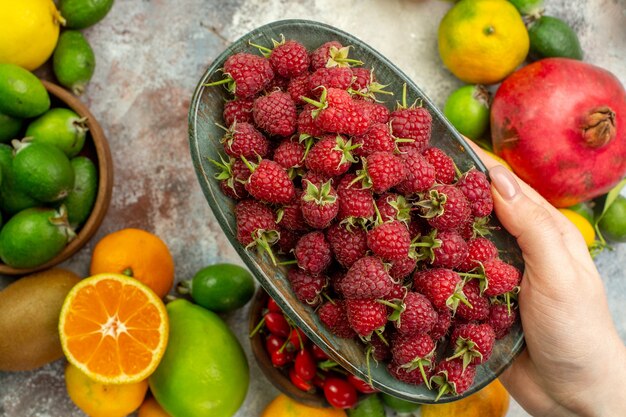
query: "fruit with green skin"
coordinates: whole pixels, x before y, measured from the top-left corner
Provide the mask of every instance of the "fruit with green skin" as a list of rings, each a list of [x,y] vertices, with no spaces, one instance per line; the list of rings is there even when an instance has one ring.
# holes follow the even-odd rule
[[[77,228],[85,222],[89,216],[96,200],[98,184],[98,178],[96,168],[92,161],[87,157],[79,156],[70,161],[75,174],[75,179],[74,186],[62,203],[67,207],[68,217],[68,221],[73,228]]]
[[[420,408],[421,404],[407,401],[390,395],[385,393],[381,393],[380,395],[384,404],[388,407],[400,413],[411,413],[416,411]]]
[[[579,214],[592,224],[594,223],[594,215],[593,210],[589,205],[589,204],[582,202],[584,203],[579,203],[572,206],[568,207],[568,209]]]
[[[509,0],[521,14],[526,16],[527,15],[535,16],[539,15],[543,12],[544,8],[544,0]]]
[[[16,140],[12,143],[16,150],[12,168],[13,177],[17,188],[36,200],[44,202],[54,202],[65,198],[74,187],[75,177],[71,163],[65,154],[56,147],[42,143],[30,142],[26,140],[21,142]]]
[[[39,266],[49,261],[59,254],[67,244],[75,237],[75,233],[68,224],[65,207],[61,206],[59,210],[44,208],[32,208],[26,209],[13,216],[0,231],[0,259],[6,264],[14,268],[31,268]]]
[[[444,114],[458,131],[471,139],[478,139],[484,134],[489,124],[489,110],[490,94],[482,85],[468,85],[455,90],[448,98],[444,107]]]
[[[166,308],[169,316],[170,331],[167,349],[157,369],[149,378],[150,389],[158,402],[172,417],[202,417],[210,415],[216,417],[230,417],[236,412],[243,402],[247,392],[249,379],[249,371],[245,355],[241,346],[229,328],[215,313],[182,299],[178,299],[168,304]]]
[[[599,222],[598,226],[603,236],[611,241],[620,242],[626,242],[626,197],[619,195],[606,211]]]
[[[351,409],[347,410],[348,417],[384,417],[386,416],[383,403],[377,394],[371,394],[362,399]]]
[[[579,60],[583,60],[583,52],[576,33],[567,23],[560,19],[548,16],[543,16],[529,24],[528,30],[530,42],[530,47],[529,54],[531,58],[538,59],[552,57],[561,57]]]
[[[48,110],[50,106],[50,98],[45,88],[40,80],[34,75],[28,71],[16,65],[10,64],[0,64],[0,112],[13,117],[24,118],[36,117]]]
[[[13,139],[17,138],[20,131],[21,131],[23,124],[23,120],[20,118],[14,117],[0,112],[0,143],[4,142],[8,142]]]
[[[94,53],[89,43],[80,32],[70,30],[62,32],[53,55],[53,69],[56,77],[61,85],[65,86],[77,95],[81,95],[84,91],[86,85],[90,80],[94,73],[96,62]]]
[[[22,191],[17,188],[15,184],[12,168],[13,162],[13,148],[7,145],[0,144],[0,171],[2,171],[3,182],[0,186],[0,209],[4,212],[11,215],[28,208],[36,206],[40,203]]]
[[[189,292],[195,303],[212,311],[221,313],[231,311],[243,307],[251,298],[254,293],[254,281],[249,271],[237,265],[223,263],[208,266],[198,271],[191,280],[182,281],[178,286],[177,290],[182,293]]]
[[[584,62],[562,58],[547,58],[524,67],[505,80],[496,93],[491,112],[492,139],[495,153],[504,158],[511,166],[517,175],[534,188],[556,207],[567,207],[608,192],[626,173],[626,92],[618,79],[608,71]]]
[[[69,159],[76,156],[83,148],[88,128],[86,124],[87,118],[82,118],[73,111],[65,108],[55,108],[50,110],[28,125],[25,135],[27,137],[33,137],[32,142],[39,143],[44,143],[55,146],[65,153]]]
[[[61,14],[66,20],[66,27],[74,29],[82,29],[90,26],[96,23],[105,17],[112,7],[114,0],[61,0],[59,3],[59,9]]]
[[[0,292],[0,334],[8,336],[0,338],[0,371],[24,371],[38,368],[63,356],[58,331],[58,319],[64,299],[70,290],[81,279],[71,271],[55,268],[24,277],[15,281]]]

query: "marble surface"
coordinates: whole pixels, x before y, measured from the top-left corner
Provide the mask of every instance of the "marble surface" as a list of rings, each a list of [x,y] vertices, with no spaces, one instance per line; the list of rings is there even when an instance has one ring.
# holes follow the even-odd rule
[[[436,34],[439,21],[451,6],[451,2],[419,0],[315,0],[184,0],[117,0],[108,17],[85,32],[97,55],[96,71],[83,99],[100,121],[111,145],[115,166],[115,185],[108,215],[95,238],[63,266],[86,276],[93,246],[103,235],[125,227],[138,227],[154,232],[166,241],[175,258],[177,280],[191,277],[198,268],[219,261],[240,262],[215,221],[197,183],[189,155],[187,136],[187,110],[193,89],[203,71],[225,46],[254,27],[275,20],[287,18],[309,18],[334,25],[355,35],[379,50],[410,76],[440,106],[451,91],[461,85],[443,66],[437,52]],[[592,1],[546,0],[548,14],[567,20],[578,33],[588,61],[612,71],[622,82],[626,80],[626,0],[596,0]],[[57,361],[33,372],[0,373],[0,417],[75,417],[83,415],[67,398],[62,373],[64,361]],[[626,244],[595,259],[606,286],[611,310],[622,337],[626,342],[626,305],[623,301],[626,294]],[[236,416],[256,417],[277,392],[264,378],[255,363],[246,340],[247,312],[246,308],[225,317],[246,350],[251,367],[251,384],[246,400]],[[508,415],[514,417],[527,415],[514,401]],[[0,288],[11,281],[5,277],[0,277]]]

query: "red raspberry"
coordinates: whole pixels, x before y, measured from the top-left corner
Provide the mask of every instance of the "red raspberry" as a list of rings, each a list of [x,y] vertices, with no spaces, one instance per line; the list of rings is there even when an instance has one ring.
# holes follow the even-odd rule
[[[315,70],[324,67],[346,67],[352,64],[359,65],[363,64],[362,62],[348,58],[349,47],[343,47],[338,41],[331,41],[322,45],[311,53],[310,57],[311,63],[311,69]]]
[[[438,318],[435,310],[429,300],[422,294],[415,292],[408,292],[403,302],[404,308],[395,324],[399,334],[405,335],[422,334],[426,334],[432,330]],[[397,361],[401,363],[405,362]]]
[[[387,301],[398,301],[402,302],[406,297],[408,292],[408,288],[404,286],[399,280],[396,284],[395,282],[390,293],[386,295],[383,299]]]
[[[417,263],[416,259],[408,256],[406,258],[399,260],[391,262],[391,267],[388,272],[391,277],[395,280],[402,280],[407,277],[415,270]]]
[[[356,334],[348,322],[346,310],[344,302],[341,300],[334,300],[334,304],[330,302],[324,303],[317,311],[321,322],[336,336],[342,338],[351,338],[356,336]]]
[[[463,193],[471,204],[472,214],[476,217],[484,217],[490,215],[493,210],[493,201],[491,193],[490,184],[485,174],[475,169],[472,169],[461,176],[456,185]]]
[[[421,370],[417,368],[412,370],[409,370],[396,363],[392,361],[388,365],[388,370],[391,375],[398,380],[410,384],[415,385],[419,385],[430,379],[432,372],[429,367],[424,368],[426,379],[422,376]]]
[[[306,157],[305,162],[307,169],[322,173],[328,176],[339,176],[346,172],[356,160],[352,155],[352,152],[357,146],[352,144],[351,140],[347,140],[340,135],[329,135],[324,137],[313,146]]]
[[[364,180],[363,182],[365,186],[371,186],[375,193],[382,193],[402,182],[407,177],[407,172],[404,163],[401,158],[390,152],[375,152],[364,158],[364,169],[358,172],[359,178]]]
[[[458,358],[462,359],[464,369],[469,365],[477,365],[486,362],[491,355],[495,340],[495,333],[489,324],[476,324],[470,323],[466,324],[457,325],[452,333],[450,342],[454,349],[453,356],[448,359]]]
[[[334,178],[320,172],[312,171],[310,170],[305,172],[301,179],[302,185],[306,187],[306,182],[310,182],[316,185],[316,186],[320,186],[330,180],[333,185],[335,182]]]
[[[491,297],[507,293],[513,290],[519,285],[521,278],[521,272],[515,267],[497,258],[482,262],[484,270],[484,284],[480,284],[484,286],[483,290],[483,294],[489,297]]]
[[[228,57],[224,64],[223,71],[227,78],[225,79],[229,84],[229,91],[233,92],[236,97],[241,98],[250,98],[267,87],[274,77],[274,73],[268,60],[263,57],[246,53],[238,53]],[[224,83],[224,80],[209,84]]]
[[[309,77],[308,84],[309,90],[315,97],[319,97],[322,93],[322,87],[328,89],[333,88],[343,90],[347,90],[351,85],[353,77],[352,69],[348,67],[336,67],[332,68],[322,68],[318,69]]]
[[[296,268],[292,268],[288,270],[287,278],[296,296],[300,301],[309,305],[317,305],[321,300],[321,293],[328,284],[328,278],[324,275],[320,275],[310,274]]]
[[[378,151],[392,152],[395,148],[395,142],[391,135],[388,124],[376,123],[371,125],[365,134],[353,138],[353,143],[362,145],[359,148],[355,149],[355,155],[360,156],[367,156]]]
[[[370,69],[366,68],[359,67],[352,69],[353,74],[353,78],[351,86],[351,89],[357,91],[367,90],[367,88],[372,80],[373,75]]]
[[[365,134],[370,124],[368,116],[364,108],[355,102],[347,91],[335,88],[322,89],[321,97],[319,101],[304,99],[310,104],[312,104],[319,109],[312,113],[315,122],[319,128],[327,132],[340,133],[352,136]]]
[[[420,259],[427,259],[433,267],[453,269],[466,259],[468,255],[468,249],[467,244],[460,234],[455,231],[440,231],[434,230],[430,234],[422,237],[419,243],[419,251]]]
[[[285,169],[297,168],[303,165],[305,153],[305,146],[301,143],[290,138],[288,139],[283,139],[274,151],[273,160],[283,167]]]
[[[382,331],[387,321],[387,311],[385,306],[372,299],[347,299],[346,306],[348,321],[353,330],[360,336],[367,338],[371,337],[372,333],[377,330]]]
[[[480,266],[481,263],[498,257],[498,249],[490,240],[483,237],[477,237],[467,241],[468,251],[468,255],[464,261],[457,267],[457,270],[464,272],[470,271]]]
[[[436,401],[443,395],[449,394],[454,395],[459,395],[466,391],[473,384],[476,372],[476,368],[472,366],[464,368],[461,359],[454,359],[450,360],[443,360],[439,362],[433,373],[431,381],[435,386],[439,387],[439,392]]]
[[[287,91],[296,105],[305,104],[301,97],[310,97],[309,82],[309,72],[304,73],[291,79],[288,84]]]
[[[258,157],[265,157],[269,151],[269,140],[251,124],[244,122],[231,124],[231,126],[221,140],[227,155],[236,158],[243,156],[249,159],[255,159]]]
[[[399,335],[394,338],[392,344],[392,362],[409,371],[418,369],[425,381],[429,378],[426,372],[431,370],[433,366],[435,349],[436,345],[432,338],[425,334],[411,334],[409,335]]]
[[[283,41],[282,43],[276,43],[274,48],[269,56],[270,63],[275,72],[281,76],[287,78],[291,78],[296,77],[307,71],[310,63],[308,52],[302,44],[294,40]]]
[[[455,181],[456,173],[454,162],[445,152],[438,148],[435,147],[431,147],[423,150],[422,154],[427,161],[434,167],[436,174],[436,181],[445,184],[451,184]]]
[[[407,172],[407,178],[395,187],[397,191],[406,196],[425,191],[434,186],[436,173],[434,168],[419,152],[416,148],[405,146],[400,147],[400,155],[404,162]]]
[[[382,123],[387,124],[389,120],[390,114],[388,108],[384,104],[375,102],[371,102],[366,100],[358,100],[354,102],[358,105],[362,107],[370,119],[370,123]]]
[[[392,94],[391,92],[384,90],[385,86],[377,82],[372,70],[360,67],[362,68],[353,68],[353,80],[349,91],[356,96],[356,98],[363,100],[376,100],[376,93],[385,94]]]
[[[489,315],[487,322],[493,329],[495,333],[496,339],[500,339],[506,336],[515,322],[517,315],[516,310],[507,306],[506,304],[493,304],[490,308]]]
[[[437,341],[441,340],[445,336],[446,336],[450,328],[452,319],[452,315],[450,309],[446,309],[442,310],[437,310],[437,321],[432,329],[429,334],[433,340]]]
[[[387,332],[384,332],[382,338],[378,337],[372,337],[369,342],[368,348],[366,349],[370,350],[372,356],[375,360],[379,362],[383,361],[387,361],[391,359],[391,350],[388,344],[383,341],[383,338],[387,341],[388,337]]]
[[[337,200],[337,194],[335,190],[331,185],[330,180],[318,186],[306,180],[306,189],[301,198],[301,207],[304,220],[312,227],[318,229],[323,229],[327,228],[338,213],[339,207],[339,203]]]
[[[228,161],[221,160],[221,162],[210,160],[219,170],[214,177],[220,181],[220,188],[225,195],[236,200],[247,198],[249,195],[245,188],[245,184],[251,174],[250,171],[243,161],[239,159],[229,158]]]
[[[276,263],[270,248],[279,238],[273,212],[270,208],[257,201],[251,200],[244,200],[235,205],[235,214],[237,229],[237,240],[243,245],[247,247],[257,246],[259,250],[266,251],[274,263]]]
[[[297,113],[295,104],[290,95],[281,91],[275,91],[265,96],[262,96],[256,99],[253,106],[253,117],[256,125],[261,129],[274,136],[289,136],[295,132],[297,117]]]
[[[297,243],[301,237],[301,233],[282,227],[278,224],[278,231],[280,235],[279,239],[276,243],[279,252],[283,254],[289,254],[294,250]]]
[[[234,122],[247,123],[251,123],[253,120],[252,113],[252,109],[254,101],[251,97],[246,99],[239,99],[229,100],[224,103],[223,118],[227,127],[230,127]]]
[[[349,228],[342,224],[337,223],[326,229],[326,236],[331,246],[333,252],[336,259],[343,267],[348,268],[352,266],[355,262],[365,256],[368,249],[367,244],[367,236],[365,231],[358,227],[351,227]]]
[[[341,283],[341,288],[343,296],[347,299],[372,299],[384,297],[390,293],[393,288],[394,283],[386,270],[384,265],[380,259],[370,256],[366,256],[355,262],[350,268]]]
[[[383,221],[397,220],[405,224],[409,224],[411,220],[411,215],[412,205],[406,201],[404,197],[398,194],[392,193],[384,193],[376,201],[376,205],[381,215]]]
[[[318,231],[314,231],[302,236],[296,245],[295,250],[295,256],[299,267],[306,272],[313,274],[320,274],[329,266],[332,259],[332,254],[330,246],[322,232]]]
[[[344,274],[342,270],[338,269],[333,269],[329,274],[331,286],[334,292],[338,294],[338,295],[342,295],[341,287],[341,283],[345,275]]]
[[[264,90],[266,93],[271,92],[277,90],[286,91],[288,87],[289,81],[289,79],[276,75],[273,79]]]
[[[277,219],[277,223],[283,228],[289,229],[298,232],[308,231],[311,228],[306,223],[302,214],[300,198],[302,194],[302,190],[298,188],[296,190],[296,198],[289,203],[284,205],[278,210]]]
[[[471,211],[469,203],[461,191],[457,188],[451,185],[442,185],[431,188],[423,200],[416,204],[422,208],[422,216],[426,218],[429,224],[434,228],[440,231],[456,229],[467,222],[471,216]]]
[[[288,203],[295,198],[295,188],[286,171],[278,164],[272,160],[263,159],[256,168],[253,167],[254,171],[250,176],[245,186],[247,191],[255,198],[268,203],[283,204]]]
[[[428,147],[431,133],[432,117],[427,109],[420,107],[411,107],[409,108],[401,108],[392,112],[390,116],[392,133],[395,137],[403,139],[411,139],[414,141],[407,145],[416,147],[420,151]]]
[[[481,321],[488,318],[490,307],[489,300],[481,294],[478,280],[471,280],[463,286],[463,292],[472,307],[471,309],[466,305],[461,303],[459,304],[456,312],[456,316],[468,321]]]
[[[342,177],[337,190],[339,198],[339,211],[338,218],[342,221],[346,221],[349,223],[354,223],[358,221],[372,219],[375,213],[373,196],[371,190],[362,188],[360,182],[353,183],[357,177],[353,174],[347,174]]]
[[[395,219],[394,221],[383,223],[368,232],[367,239],[368,246],[374,254],[386,260],[402,260],[408,256],[411,243],[410,235],[406,226]]]
[[[309,137],[320,137],[323,135],[324,131],[318,127],[314,119],[313,120],[312,112],[318,108],[310,104],[306,104],[300,113],[298,117],[297,124],[297,132],[299,135],[300,139],[305,139]]]
[[[460,301],[465,299],[462,289],[463,282],[458,274],[452,270],[440,268],[435,268],[416,272],[414,275],[414,289],[426,296],[436,309],[440,310],[449,309],[455,311]]]

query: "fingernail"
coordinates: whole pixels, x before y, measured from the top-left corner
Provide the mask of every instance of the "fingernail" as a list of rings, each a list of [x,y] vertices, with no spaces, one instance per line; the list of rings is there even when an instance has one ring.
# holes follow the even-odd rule
[[[509,170],[504,167],[499,165],[489,170],[489,175],[495,188],[504,200],[513,200],[521,191],[518,183]]]

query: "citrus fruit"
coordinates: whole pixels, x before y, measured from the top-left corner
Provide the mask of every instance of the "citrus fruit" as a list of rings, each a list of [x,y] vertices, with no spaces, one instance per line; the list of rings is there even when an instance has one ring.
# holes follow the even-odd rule
[[[68,394],[72,401],[84,412],[91,417],[124,417],[130,414],[138,408],[142,402],[148,389],[148,384],[146,380],[127,384],[104,384],[93,380],[72,364],[68,364],[65,370],[65,381]]]
[[[380,393],[381,397],[384,404],[388,407],[400,413],[411,413],[416,411],[420,408],[421,404],[415,403],[398,398],[385,393]]]
[[[158,403],[153,397],[149,397],[142,404],[138,411],[138,417],[171,417]]]
[[[245,354],[237,339],[224,322],[214,313],[183,299],[178,299],[167,304],[167,312],[170,324],[169,343],[162,361],[149,379],[151,392],[163,409],[174,417],[230,417],[239,409],[246,396],[249,380],[249,370]]]
[[[66,20],[66,24],[68,28],[78,29],[82,29],[92,25],[103,19],[112,7],[114,0],[60,0],[59,7],[62,14]]]
[[[95,166],[91,160],[86,157],[80,156],[74,158],[70,161],[76,177],[73,188],[63,202],[66,207],[68,214],[68,220],[71,226],[76,228],[83,224],[89,216],[93,207],[97,193],[98,179]]]
[[[66,154],[68,158],[76,156],[83,148],[88,129],[86,123],[86,118],[82,118],[73,111],[65,108],[55,108],[48,111],[28,125],[25,135],[27,137],[33,137],[32,142],[39,143],[43,143],[57,147]]]
[[[483,86],[477,85],[468,85],[455,90],[448,98],[444,107],[444,114],[458,131],[471,139],[476,139],[481,137],[487,129],[489,122],[489,93]]]
[[[12,169],[13,161],[13,148],[4,144],[0,144],[0,167],[3,179],[0,185],[0,209],[10,215],[14,214],[25,209],[37,206],[39,203],[15,186]]]
[[[74,231],[69,227],[64,207],[57,210],[50,208],[30,208],[23,210],[11,217],[0,231],[0,258],[6,264],[15,268],[31,268],[39,266],[51,260],[61,252],[69,241],[75,237]]]
[[[69,30],[63,32],[60,37],[58,44],[53,56],[53,69],[56,77],[60,84],[71,90],[74,94],[79,95],[83,93],[86,85],[93,75],[95,68],[95,55],[89,43],[79,31]]]
[[[360,399],[356,406],[352,408],[347,410],[348,417],[385,417],[386,415],[383,404],[381,400],[377,394],[371,394]]]
[[[154,370],[163,356],[168,341],[168,319],[164,304],[148,287],[136,280],[121,274],[103,273],[84,279],[72,289],[64,301],[59,320],[59,330],[62,347],[68,361],[85,373],[92,379],[105,384],[120,384],[138,382],[147,378]]]
[[[569,209],[564,209],[562,208],[558,210],[573,223],[578,229],[581,233],[588,247],[591,247],[595,241],[595,234],[594,229],[592,225],[585,217],[578,213]]]
[[[492,84],[502,80],[525,60],[529,47],[528,33],[519,12],[509,2],[501,0],[461,0],[446,14],[440,24],[438,34],[439,52],[445,66],[457,77],[463,81],[473,84]]]
[[[16,65],[0,63],[0,112],[14,117],[23,118],[27,118],[39,116],[48,110],[50,106],[50,98],[45,88],[39,79],[34,75],[28,71]],[[9,0],[0,0],[1,1],[11,1]]]
[[[626,197],[619,195],[609,207],[600,220],[598,225],[602,233],[602,235],[610,240],[617,242],[626,242]]]
[[[583,52],[576,33],[567,23],[560,19],[548,16],[542,16],[530,24],[528,28],[530,43],[530,56],[535,59],[554,57],[560,57],[583,60]]]
[[[56,9],[53,0],[0,0],[0,63],[11,63],[22,67],[28,70],[34,70],[44,63],[52,54],[59,35],[60,25],[64,20]]]
[[[0,142],[8,142],[13,139],[16,139],[20,132],[23,124],[23,120],[0,112]]]
[[[497,379],[479,391],[467,397],[460,400],[444,404],[426,404],[421,407],[421,417],[455,417],[459,416],[468,417],[504,417],[507,412],[509,404],[509,394]]]
[[[194,276],[192,280],[184,281],[179,285],[179,291],[184,292],[188,288],[195,303],[208,309],[217,312],[228,312],[244,306],[253,296],[255,287],[253,278],[248,270],[239,266],[231,264],[214,264],[206,267],[198,271]]]
[[[134,278],[149,286],[159,297],[165,296],[172,287],[174,276],[174,263],[173,258],[166,245],[159,237],[144,230],[128,228],[110,234],[101,239],[94,249],[89,273],[93,275],[105,272],[121,273]]]
[[[579,203],[569,207],[567,207],[568,209],[573,211],[583,216],[589,223],[594,224],[594,214],[593,210],[588,203]]]
[[[511,2],[521,14],[524,15],[538,16],[543,12],[544,8],[544,0],[509,0],[510,4]]]
[[[346,414],[344,410],[331,408],[320,408],[312,407],[299,403],[283,394],[280,394],[267,406],[261,415],[261,417],[334,417],[346,417]]]

